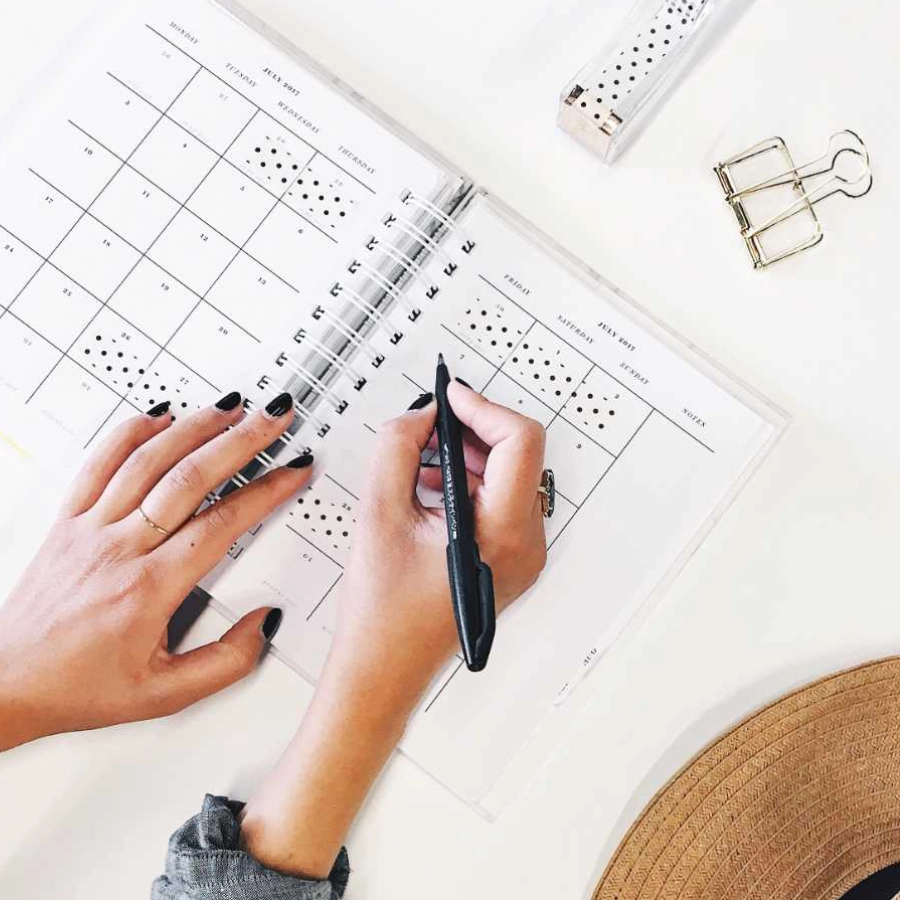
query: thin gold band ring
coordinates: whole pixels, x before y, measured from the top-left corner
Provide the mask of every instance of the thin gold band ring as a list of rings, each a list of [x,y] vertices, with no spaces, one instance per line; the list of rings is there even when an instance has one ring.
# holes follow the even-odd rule
[[[138,511],[143,521],[150,527],[159,533],[167,537],[172,535],[172,533],[152,520],[144,511],[140,505]]]

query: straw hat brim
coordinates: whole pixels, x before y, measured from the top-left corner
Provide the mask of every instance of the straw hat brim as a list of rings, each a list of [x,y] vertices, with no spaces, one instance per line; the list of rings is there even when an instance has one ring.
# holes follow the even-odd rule
[[[593,894],[593,900],[835,900],[863,879],[900,859],[900,656],[860,666],[822,679],[788,695],[752,715],[702,751],[656,794],[624,837]]]

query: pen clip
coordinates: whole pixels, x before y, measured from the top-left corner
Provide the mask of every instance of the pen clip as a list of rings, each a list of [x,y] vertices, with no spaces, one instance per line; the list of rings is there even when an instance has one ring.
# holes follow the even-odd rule
[[[485,668],[494,638],[496,626],[496,617],[493,578],[491,568],[485,563],[478,559],[477,568],[477,575],[479,606],[479,614],[478,618],[480,630],[473,643],[473,660],[467,664],[470,671],[480,671]]]

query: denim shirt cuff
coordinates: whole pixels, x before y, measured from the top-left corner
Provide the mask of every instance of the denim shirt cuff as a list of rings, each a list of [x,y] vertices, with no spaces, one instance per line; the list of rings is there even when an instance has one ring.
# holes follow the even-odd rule
[[[201,812],[187,821],[170,837],[165,873],[154,881],[152,900],[286,900],[340,900],[345,892],[350,873],[348,853],[342,848],[327,880],[305,879],[283,874],[268,868],[239,847],[240,827],[237,817],[244,804],[227,798],[207,794]]]

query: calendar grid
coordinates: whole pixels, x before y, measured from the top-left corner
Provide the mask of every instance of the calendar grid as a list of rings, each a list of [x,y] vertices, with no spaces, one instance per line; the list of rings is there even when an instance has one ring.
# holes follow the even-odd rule
[[[534,327],[536,320],[533,320],[526,330],[519,338],[514,347],[510,350],[510,354],[515,352],[527,337]],[[494,371],[484,386],[483,390],[485,392],[503,368],[500,367],[495,367]],[[454,333],[445,325],[441,326],[445,328],[452,334]],[[490,362],[479,353],[485,361]],[[479,352],[473,348],[473,352]]]
[[[516,382],[517,386],[531,398],[543,406],[552,416],[546,427],[549,428],[552,423],[560,416],[562,409],[556,410],[519,382]],[[502,366],[497,366],[487,357],[475,348],[467,344],[470,350],[485,362],[493,367],[494,371],[487,383],[483,387],[482,392],[487,389],[496,377],[503,372]],[[574,423],[569,422],[580,434],[614,458],[618,455],[612,452]],[[508,355],[512,355],[525,339],[529,333],[538,322],[534,320]],[[603,370],[591,362],[591,367],[579,383],[577,387],[581,386],[594,369]],[[461,339],[450,327],[441,322],[441,327],[454,337]]]
[[[191,214],[206,227],[230,244],[245,254],[256,264],[268,272],[296,293],[299,293],[298,289],[279,273],[271,269],[197,213],[192,209],[188,209]],[[116,158],[124,162],[124,166],[138,175],[146,181],[163,195],[183,208],[187,209],[186,205],[190,198],[183,203],[151,179],[144,173],[120,157],[76,123],[69,120],[70,124],[92,141]],[[140,253],[141,251],[125,238],[115,229],[86,209],[86,214],[103,226],[107,228],[128,246]],[[76,206],[83,208],[80,204],[34,170],[29,168],[30,172],[47,184]],[[166,274],[178,281],[176,277],[167,271]],[[218,164],[218,159],[210,171]],[[183,285],[186,289],[191,290],[187,285]],[[165,271],[164,266],[158,266]]]
[[[618,455],[589,491],[581,505],[576,508],[579,510],[590,501],[591,497],[612,469],[628,447],[635,439],[646,423],[657,410],[651,408],[649,412],[629,439]],[[553,545],[560,538],[574,519],[575,515],[573,514],[548,545],[548,551]]]
[[[356,501],[359,503],[360,497],[355,494],[344,485],[339,482],[326,472],[323,476],[332,482],[339,487]]]
[[[151,260],[156,267],[171,280],[209,306],[256,342],[260,344],[260,339],[244,326],[232,318],[156,261]],[[99,302],[104,302],[86,287],[54,263],[51,257],[45,257],[0,223],[1,228],[45,261],[49,265]],[[120,233],[92,214],[88,213],[91,219],[104,227],[130,248],[141,254],[141,251],[123,237]],[[78,208],[82,207],[51,182],[32,170],[28,171]],[[282,278],[247,254],[250,259],[297,293],[300,293]],[[128,324],[135,328],[138,332],[152,340],[145,332],[129,320]],[[127,317],[117,312],[120,317],[127,321]],[[12,306],[17,297],[8,305]]]
[[[691,438],[711,453],[715,453],[714,450],[678,423],[673,420],[650,401],[601,366],[594,363],[577,348],[568,341],[558,335],[554,335],[557,339],[583,358],[590,361],[592,366],[613,380],[631,394],[636,397],[672,424],[686,435]],[[479,279],[492,288],[508,301],[527,315],[531,316],[525,308],[484,276],[479,274]]]
[[[126,163],[143,144],[166,114],[162,113],[132,150],[127,159],[123,160],[86,208],[75,204],[80,209],[80,213],[75,222],[63,238],[54,248],[47,258],[51,257],[59,250],[66,238],[89,213],[91,207],[122,170]],[[110,296],[103,300],[97,297],[94,298],[99,301],[100,305],[88,322],[71,342],[66,350],[43,377],[26,400],[26,404],[30,403],[34,396],[53,374],[63,359],[68,359],[72,361],[71,351],[85,331],[103,309],[107,308],[108,302],[118,289],[118,285]],[[200,70],[198,67],[169,104],[169,109],[187,89],[196,77]],[[9,305],[12,306],[28,285],[26,284]],[[29,281],[33,279],[46,263],[46,258]],[[122,280],[119,286],[128,278],[134,266]],[[105,223],[99,223],[105,227]]]
[[[43,268],[47,261],[62,245],[69,236],[88,213],[90,207],[115,178],[124,167],[127,160],[123,160],[96,195],[87,208],[80,207],[81,211],[79,215],[68,230],[67,230],[45,258],[41,253],[42,262],[18,292],[14,296],[4,311],[0,313],[0,319],[28,287]],[[154,122],[131,152],[129,158],[133,155],[155,128],[165,114],[161,114]],[[199,67],[179,94],[172,101],[170,107],[174,103],[200,71]]]
[[[331,562],[339,567],[343,572],[344,566],[336,560],[329,554],[323,550],[292,526],[286,523],[285,527],[294,534],[312,547]]]
[[[45,256],[4,225],[0,224],[0,229],[36,256],[41,260],[41,266],[46,265],[63,276],[87,295],[105,307],[104,301],[68,273],[55,264],[50,257]],[[240,324],[232,319],[205,298],[199,295],[173,275],[159,265],[160,270],[175,282],[198,298],[191,312],[195,311],[201,302],[206,303],[221,316],[259,344],[259,339]],[[67,359],[87,374],[95,377],[91,371],[69,352],[77,341],[78,337],[69,345],[68,349],[60,347],[42,333],[40,338],[62,355],[59,361],[63,358]],[[172,357],[195,376],[203,381],[214,391],[221,390],[218,386],[194,369],[185,359],[167,350],[168,340],[160,348],[160,353],[164,351],[169,352]],[[156,343],[151,336],[120,312],[116,310],[116,315],[138,334],[150,341]],[[0,317],[7,313],[27,328],[31,328],[30,324],[15,313],[12,307],[18,297],[17,294],[6,308],[0,311]],[[120,398],[115,407],[97,429],[98,432],[120,406],[122,401],[126,402],[139,412],[145,411],[131,402],[127,396]],[[31,393],[26,403],[31,400],[46,380],[52,374],[53,368],[46,374],[40,383]],[[45,179],[35,173],[34,174],[63,196],[67,196]],[[85,444],[86,447],[96,435],[96,431]],[[159,353],[150,361],[150,365],[158,357]],[[117,234],[113,229],[109,229],[113,234]],[[123,242],[131,246],[124,238]],[[99,222],[106,227],[105,223]],[[89,322],[85,328],[89,327]]]
[[[208,303],[207,296],[232,265],[237,257],[244,251],[245,246],[266,220],[277,204],[273,204],[258,223],[244,242],[237,249],[204,293],[198,297],[196,302],[187,314],[169,336],[159,347],[157,352],[149,362],[147,366],[153,366],[162,354],[167,351],[169,346],[176,336],[192,316],[202,302]],[[211,173],[220,163],[225,156],[221,154],[190,194],[179,206],[159,235],[149,245],[131,271],[135,269],[140,262],[144,258],[182,210],[187,209],[187,205],[207,179]],[[89,445],[106,424],[116,413],[123,403],[127,401],[127,397],[119,400],[110,412],[86,442],[85,446]],[[254,112],[227,147],[225,153],[230,149],[246,130],[258,113]],[[234,324],[259,343],[259,339],[235,322]],[[268,271],[267,267],[257,263]],[[217,310],[220,315],[225,315]]]
[[[216,154],[222,162],[239,173],[244,174],[241,169],[194,133],[177,121],[167,116],[167,120],[177,127],[192,139],[211,152]],[[257,184],[260,188],[276,200],[276,204],[283,204],[293,213],[328,239],[334,243],[338,243],[337,240],[301,213],[283,202],[283,192],[280,196],[263,185]],[[108,73],[112,78],[144,102],[153,108],[159,110],[153,103],[133,88],[123,82],[111,73]],[[255,106],[255,111],[248,124],[259,114],[266,116],[266,112]],[[328,158],[306,142],[305,142],[314,152],[314,157],[319,155]],[[221,235],[228,240],[227,236]],[[138,173],[145,177],[143,173]]]
[[[150,25],[146,24],[147,29],[213,77],[248,103],[304,144],[326,159],[333,165],[372,194],[377,192],[355,175],[343,167],[335,160],[320,151],[302,137],[280,121],[272,116],[251,99],[238,90],[216,73],[205,66],[198,60],[162,34]]]
[[[20,237],[0,223],[0,229],[43,261],[48,266],[70,281],[87,295],[99,303],[103,302],[94,293],[54,263],[49,257],[45,257]],[[140,335],[152,341],[152,337],[133,322],[128,317],[117,311],[117,315]],[[245,333],[258,342],[257,338],[210,303],[206,301],[215,311]],[[219,389],[197,372],[182,358],[174,357],[193,374],[207,382],[215,390]],[[32,326],[11,310],[12,303],[2,312],[7,312],[28,328]],[[61,353],[66,353],[45,335],[41,333],[40,337]],[[175,282],[192,293],[191,289],[160,267],[163,272]],[[81,365],[76,359],[71,359],[81,368],[90,374],[90,370]]]
[[[43,340],[56,351],[62,355],[84,372],[92,377],[95,377],[90,370],[75,358],[66,356],[66,351],[54,343],[45,336],[41,335],[41,339]],[[180,359],[176,357],[173,357],[195,376],[203,381],[214,391],[220,390],[217,386],[208,381],[204,376],[194,370]],[[31,329],[30,325],[13,311],[8,310],[10,317],[18,322],[25,327]],[[144,412],[146,410],[138,409],[126,396],[123,400],[140,412]],[[130,327],[135,327],[129,322]]]
[[[308,623],[323,604],[340,581],[343,576],[343,570],[335,579],[327,590],[315,605],[305,619]]]

